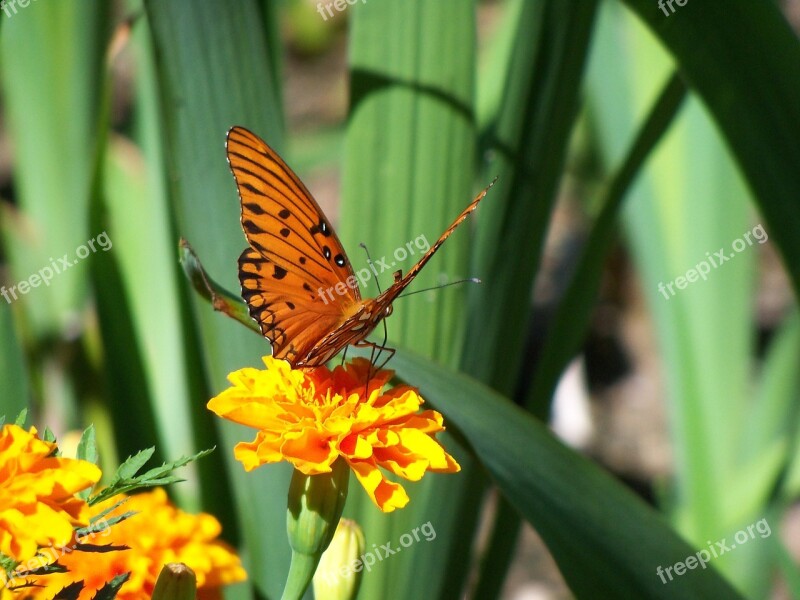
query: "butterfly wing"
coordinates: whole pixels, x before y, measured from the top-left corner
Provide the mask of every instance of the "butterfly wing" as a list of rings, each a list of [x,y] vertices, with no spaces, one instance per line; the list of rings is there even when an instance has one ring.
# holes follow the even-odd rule
[[[228,133],[226,145],[228,160],[238,187],[242,208],[241,223],[250,247],[239,258],[239,274],[244,299],[248,304],[251,316],[259,323],[262,333],[273,344],[273,356],[286,359],[294,365],[303,363],[307,355],[323,338],[342,324],[361,299],[352,268],[340,241],[318,205],[301,181],[279,156],[261,138],[241,127],[233,127]]]
[[[388,307],[414,279],[439,248],[450,236],[453,232],[477,207],[480,201],[485,197],[489,190],[496,181],[496,177],[485,189],[481,191],[444,232],[415,265],[399,280],[392,284],[389,288],[376,298],[376,312],[383,315]]]

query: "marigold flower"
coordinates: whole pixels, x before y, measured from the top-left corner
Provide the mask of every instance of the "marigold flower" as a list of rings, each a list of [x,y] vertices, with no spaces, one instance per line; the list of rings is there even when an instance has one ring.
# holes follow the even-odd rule
[[[163,489],[157,488],[152,491],[131,496],[128,501],[103,518],[106,519],[127,512],[138,512],[134,516],[108,527],[99,527],[82,542],[94,545],[126,545],[130,549],[105,552],[85,552],[74,550],[57,556],[59,564],[67,568],[69,572],[45,575],[34,578],[37,585],[47,586],[35,598],[52,598],[52,594],[73,582],[83,580],[85,586],[80,596],[80,600],[93,598],[96,592],[117,575],[130,572],[130,577],[117,594],[117,600],[137,600],[150,597],[162,567],[168,563],[184,563],[194,571],[197,579],[198,600],[213,600],[222,598],[221,586],[246,580],[246,574],[235,551],[226,544],[216,539],[222,530],[218,520],[209,514],[189,514],[172,505]],[[91,508],[93,514],[100,514],[125,496],[117,496]]]
[[[383,370],[370,374],[371,364],[361,357],[331,371],[325,367],[303,370],[292,370],[286,361],[274,359],[268,356],[263,359],[267,369],[244,368],[227,376],[232,386],[209,401],[208,408],[223,418],[258,429],[255,441],[236,444],[234,455],[249,472],[264,464],[286,460],[305,475],[328,473],[336,460],[341,457],[347,462],[374,503],[386,513],[406,505],[409,499],[402,486],[387,479],[379,467],[413,482],[421,479],[426,472],[457,472],[461,468],[433,436],[444,429],[442,415],[432,410],[417,412],[424,401],[415,388],[405,385],[382,391],[393,375],[393,371]]]
[[[91,487],[100,479],[101,473],[97,466],[85,461],[54,456],[56,444],[39,439],[35,427],[27,431],[18,426],[9,424],[0,429],[0,552],[18,561],[26,561],[34,556],[40,546],[65,545],[72,539],[74,527],[88,525],[89,509],[84,500],[76,496],[78,492]]]

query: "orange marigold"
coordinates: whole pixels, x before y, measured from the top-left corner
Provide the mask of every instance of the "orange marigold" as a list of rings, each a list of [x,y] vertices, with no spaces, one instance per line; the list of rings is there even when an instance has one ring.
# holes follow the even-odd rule
[[[89,509],[85,502],[76,496],[78,492],[91,487],[100,479],[101,473],[97,466],[85,461],[54,456],[57,444],[40,440],[34,427],[27,431],[16,425],[4,425],[0,431],[0,552],[18,561],[26,561],[35,556],[40,546],[65,545],[72,539],[74,527],[88,524]]]
[[[326,367],[293,371],[286,361],[267,356],[263,360],[268,369],[245,368],[230,374],[228,378],[233,385],[208,402],[208,408],[219,416],[259,430],[252,443],[238,443],[234,450],[235,457],[250,471],[264,464],[286,460],[305,475],[329,473],[334,462],[341,457],[347,462],[374,503],[385,513],[407,505],[409,498],[401,485],[386,479],[380,467],[411,481],[420,480],[426,472],[457,472],[461,468],[433,436],[444,429],[442,415],[432,410],[417,412],[424,401],[415,388],[403,384],[385,392],[383,388],[393,376],[393,371],[383,370],[370,374],[371,364],[361,357],[331,371]]]
[[[193,570],[197,578],[198,600],[216,600],[222,598],[221,586],[246,580],[246,574],[235,551],[217,538],[222,530],[216,518],[208,514],[189,514],[171,504],[164,490],[156,487],[153,491],[134,495],[103,519],[127,512],[138,512],[134,516],[108,527],[99,521],[93,526],[95,530],[84,542],[95,545],[127,545],[129,549],[101,553],[72,551],[57,556],[59,562],[68,572],[36,577],[34,583],[47,587],[35,594],[34,598],[51,598],[55,592],[75,581],[83,580],[85,586],[80,596],[81,600],[93,598],[98,589],[118,575],[130,572],[130,577],[117,594],[118,600],[137,600],[150,597],[159,574],[165,563],[184,563]],[[93,514],[99,514],[120,500],[124,496],[118,496],[92,507]]]

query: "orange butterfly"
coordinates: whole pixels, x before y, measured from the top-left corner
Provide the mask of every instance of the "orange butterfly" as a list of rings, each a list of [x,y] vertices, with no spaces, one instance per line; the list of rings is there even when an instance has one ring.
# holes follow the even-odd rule
[[[351,264],[336,234],[317,203],[301,181],[273,149],[251,131],[237,126],[228,130],[226,147],[229,164],[237,184],[242,209],[241,224],[250,247],[241,254],[238,263],[243,298],[248,305],[250,314],[259,325],[262,333],[272,344],[273,356],[286,360],[295,368],[320,366],[350,345],[378,347],[365,339],[383,318],[392,314],[392,304],[454,230],[477,206],[491,185],[480,193],[404,277],[397,271],[393,284],[376,298],[362,300]],[[316,290],[334,288],[343,283],[347,290],[330,301],[321,297]]]

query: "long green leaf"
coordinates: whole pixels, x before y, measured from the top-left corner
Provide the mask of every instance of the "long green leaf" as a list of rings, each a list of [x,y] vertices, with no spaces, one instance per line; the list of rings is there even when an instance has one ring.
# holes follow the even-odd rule
[[[96,156],[97,120],[100,104],[103,63],[108,35],[108,3],[101,0],[67,0],[63,2],[32,2],[25,6],[10,2],[3,6],[8,13],[0,42],[5,113],[14,145],[15,186],[20,213],[14,224],[6,223],[10,258],[17,281],[28,278],[64,255],[73,263],[76,249],[97,233],[89,231],[88,207]],[[24,302],[35,333],[60,334],[67,325],[74,326],[87,294],[87,262],[79,261],[51,281],[49,285],[30,290]]]
[[[474,0],[455,3],[408,0],[401,2],[366,2],[347,8],[352,25],[348,48],[351,79],[351,104],[346,136],[340,233],[357,272],[368,267],[356,243],[365,241],[375,261],[385,260],[387,268],[378,278],[381,285],[386,286],[396,268],[406,273],[471,200],[475,159],[474,90],[476,24]],[[480,502],[453,509],[454,498],[474,497],[469,456],[448,439],[447,446],[464,468],[460,476],[426,477],[422,483],[408,485],[411,505],[390,515],[379,514],[354,484],[346,512],[363,526],[368,544],[393,542],[427,521],[436,529],[437,539],[391,558],[391,563],[380,564],[363,578],[361,598],[412,599],[458,593],[463,581],[449,581],[449,565],[468,563],[471,543],[469,523],[474,522]],[[399,299],[387,324],[390,344],[402,344],[450,365],[457,363],[463,338],[466,288],[461,286]],[[457,230],[415,280],[409,291],[422,289],[467,275],[469,230],[474,224],[470,221]],[[369,297],[377,294],[373,277],[361,291]]]
[[[800,86],[800,42],[775,3],[734,0],[723,2],[690,2],[667,16],[653,0],[623,0],[660,39],[679,65],[681,72],[691,86],[703,100],[724,136],[759,202],[773,237],[783,253],[796,290],[800,292],[800,237],[796,234],[800,226]],[[753,52],[754,47],[764,51]]]
[[[265,16],[255,0],[244,0],[226,8],[211,0],[175,0],[168,2],[146,0],[145,7],[153,38],[166,130],[166,151],[179,234],[189,239],[212,276],[228,289],[236,289],[237,258],[246,245],[239,223],[239,207],[235,185],[225,160],[224,144],[226,130],[237,124],[247,126],[280,150],[283,134],[279,97],[266,40]],[[254,435],[241,427],[220,425],[223,442],[219,452],[228,459],[240,525],[246,546],[245,557],[252,582],[264,597],[279,598],[290,561],[284,519],[290,470],[285,465],[266,467],[248,475],[232,457],[233,444]],[[214,311],[203,301],[194,301],[193,305],[199,326],[198,337],[207,371],[207,387],[216,392],[224,390],[226,373],[247,366],[257,366],[260,356],[269,352],[267,342]],[[192,401],[204,404],[208,398],[196,398]],[[177,260],[178,238],[173,241]]]
[[[419,387],[424,397],[446,415],[446,422],[459,429],[508,501],[534,526],[547,545],[572,591],[579,598],[739,598],[738,594],[716,572],[713,563],[669,580],[668,575],[659,576],[658,569],[665,570],[697,552],[678,537],[656,512],[594,465],[557,441],[547,429],[524,410],[473,379],[447,371],[416,355],[399,351],[392,364],[402,379]]]

